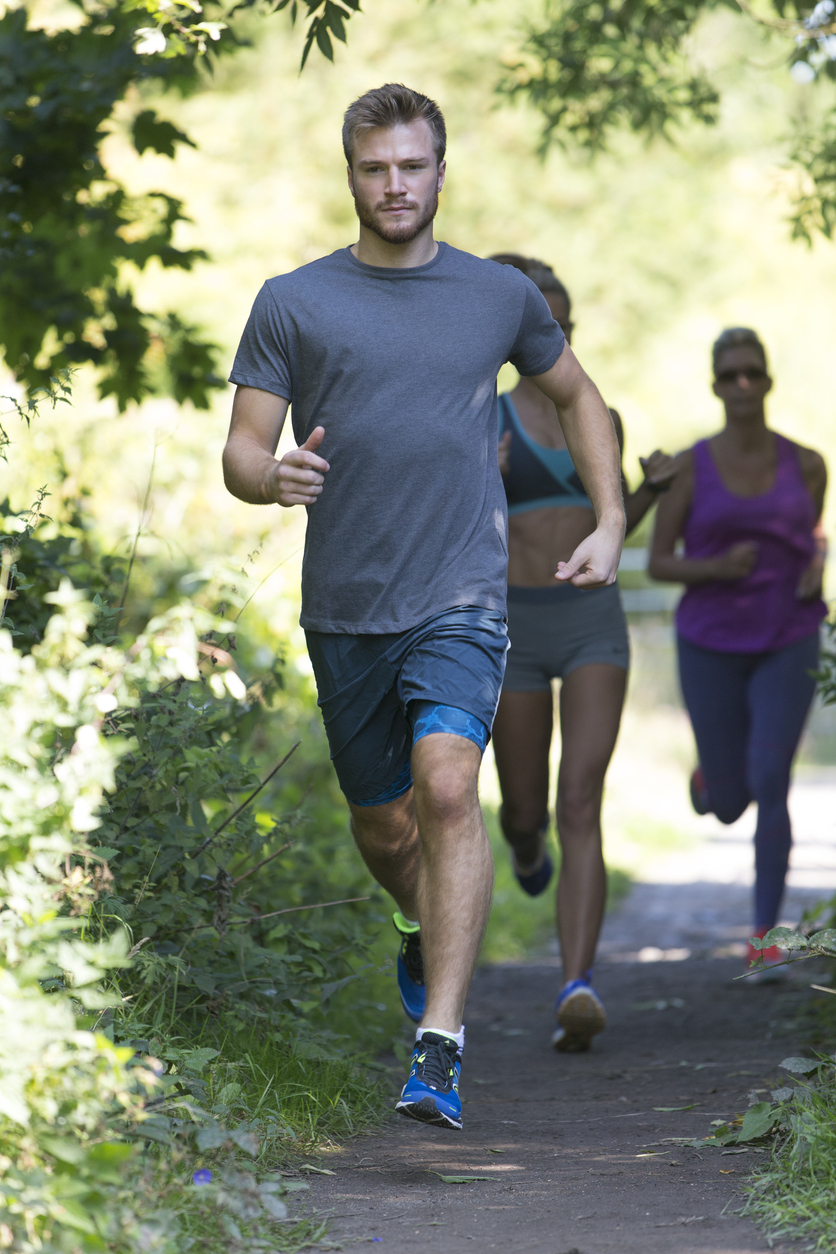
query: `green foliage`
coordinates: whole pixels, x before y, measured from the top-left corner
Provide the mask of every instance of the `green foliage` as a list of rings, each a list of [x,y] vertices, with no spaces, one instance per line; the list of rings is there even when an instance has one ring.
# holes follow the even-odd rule
[[[796,211],[793,218],[793,236],[811,244],[815,235],[819,233],[832,240],[836,231],[836,118],[828,118],[820,133],[807,133],[800,135],[792,151],[792,160],[806,172],[807,179],[796,200]]]
[[[135,657],[84,640],[95,609],[65,581],[49,601],[58,607],[41,640],[26,656],[15,649],[9,632],[0,632],[0,892],[4,908],[0,914],[0,1156],[3,1166],[1,1189],[5,1244],[20,1249],[102,1249],[102,1235],[112,1227],[102,1190],[115,1182],[135,1151],[114,1138],[141,1115],[141,1098],[157,1081],[151,1071],[127,1067],[134,1050],[116,1047],[104,1034],[79,1029],[78,1010],[82,1007],[98,1016],[119,998],[103,989],[102,977],[128,963],[128,940],[123,928],[96,940],[84,926],[103,868],[88,844],[105,791],[113,787],[116,768],[127,744],[103,733],[103,717],[115,704],[135,701],[138,685],[171,682],[181,674],[173,649],[188,647],[182,631],[162,623]]]
[[[142,271],[150,263],[188,270],[207,256],[202,250],[178,248],[173,241],[178,226],[187,220],[179,200],[160,191],[132,197],[103,164],[102,141],[115,124],[114,112],[131,90],[153,79],[185,90],[204,84],[200,63],[211,47],[217,52],[235,49],[236,41],[214,3],[207,21],[195,0],[124,0],[99,6],[75,0],[79,22],[66,30],[29,26],[27,7],[10,7],[0,19],[0,302],[3,347],[8,366],[30,391],[42,387],[59,370],[86,363],[96,366],[100,396],[113,396],[120,410],[154,390],[208,409],[212,390],[224,385],[215,368],[216,347],[171,311],[161,315],[139,307],[127,277],[128,264]],[[137,153],[152,150],[172,158],[177,144],[194,145],[184,132],[145,107],[136,113],[127,132]],[[327,58],[334,59],[330,33],[345,41],[344,22],[359,5],[346,0],[347,8],[330,1],[306,0],[311,19],[302,63],[314,41]],[[137,27],[137,10],[157,20],[154,27]]]
[[[548,24],[532,31],[524,48],[529,60],[519,66],[504,86],[513,94],[524,93],[544,115],[543,145],[571,140],[595,152],[605,146],[609,132],[622,125],[649,136],[669,134],[671,127],[691,118],[710,123],[716,120],[719,95],[703,74],[692,70],[682,47],[704,5],[673,0],[620,0],[619,4],[591,3],[586,0],[566,0],[551,7]]]
[[[41,386],[59,369],[90,362],[98,367],[100,394],[114,396],[121,409],[150,390],[144,359],[156,345],[173,374],[181,368],[182,344],[168,339],[165,323],[138,308],[122,271],[128,261],[142,270],[152,258],[165,267],[191,268],[203,252],[175,248],[173,233],[182,216],[180,202],[160,192],[134,199],[105,171],[101,156],[103,127],[130,85],[148,77],[152,68],[133,51],[133,20],[117,5],[90,16],[75,30],[28,29],[26,9],[9,9],[0,21],[0,211],[4,224],[0,246],[0,306],[6,362],[28,389]],[[206,408],[209,389],[221,382],[206,372],[195,381],[190,399]],[[154,143],[154,131],[147,117],[141,137],[147,147]]]
[[[328,60],[333,61],[333,48],[331,34],[344,43],[346,42],[345,22],[356,12],[360,11],[360,0],[341,0],[340,4],[332,0],[301,0],[307,11],[306,15],[309,21],[300,67],[304,67],[313,44],[316,43],[320,51]],[[296,21],[300,0],[278,0],[274,5],[275,11],[289,9],[292,22]]]
[[[808,85],[817,79],[826,87],[836,81],[836,22],[831,1],[800,3],[776,0],[755,10],[748,3],[729,0],[595,0],[551,0],[543,23],[532,28],[523,49],[524,58],[500,86],[503,92],[527,97],[543,116],[542,150],[554,143],[575,145],[594,153],[605,148],[615,132],[624,127],[650,139],[660,135],[670,139],[674,130],[690,123],[710,124],[718,120],[721,93],[694,55],[693,34],[703,17],[721,8],[742,9],[750,20],[781,41],[788,70],[799,84]],[[832,238],[836,220],[836,143],[831,99],[819,121],[805,121],[792,144],[791,158],[802,177],[793,215],[793,236],[811,242],[816,232]]]
[[[817,1060],[786,1060],[782,1065],[803,1061],[814,1074],[809,1080],[773,1093],[773,1103],[759,1103],[769,1109],[773,1127],[777,1130],[768,1166],[757,1170],[745,1187],[748,1198],[744,1211],[752,1216],[765,1231],[771,1242],[804,1239],[806,1250],[832,1250],[836,1241],[836,1068],[831,1057]]]

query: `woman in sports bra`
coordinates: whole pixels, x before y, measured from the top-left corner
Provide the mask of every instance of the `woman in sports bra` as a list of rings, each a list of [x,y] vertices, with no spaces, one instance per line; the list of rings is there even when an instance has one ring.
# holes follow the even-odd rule
[[[691,801],[699,814],[713,812],[722,823],[733,823],[754,800],[758,808],[755,842],[754,935],[760,938],[775,925],[782,900],[792,838],[787,802],[792,764],[816,686],[820,622],[827,612],[821,594],[826,546],[819,528],[828,474],[822,457],[767,428],[764,401],[772,386],[764,346],[752,329],[736,328],[725,330],[713,346],[714,392],[725,407],[726,428],[678,456],[676,480],[658,512],[649,568],[652,577],[686,585],[676,616],[680,681],[695,735],[699,764],[691,778]],[[780,951],[773,946],[763,954],[768,963],[780,960]],[[747,965],[761,953],[748,946]],[[684,555],[677,555],[676,544],[684,539]]]
[[[600,812],[604,779],[618,732],[629,664],[629,642],[617,585],[586,590],[555,582],[555,570],[596,527],[593,508],[566,448],[555,410],[530,380],[522,377],[514,391],[500,396],[500,461],[508,503],[509,525],[508,621],[510,644],[503,690],[493,730],[493,744],[502,795],[501,826],[512,850],[512,864],[519,883],[532,897],[544,892],[554,871],[544,843],[549,807],[549,753],[554,718],[551,680],[560,678],[561,759],[557,787],[556,817],[562,857],[557,893],[557,921],[563,964],[563,984],[557,999],[553,1045],[563,1051],[583,1051],[606,1023],[604,1008],[591,985],[591,970],[605,904],[606,878],[601,841]],[[492,260],[520,268],[540,289],[569,340],[572,332],[569,295],[547,264],[513,254],[496,254]],[[670,480],[673,459],[658,451],[642,462],[646,479],[634,494],[624,485],[628,532],[635,527]],[[622,443],[621,418],[610,410]]]

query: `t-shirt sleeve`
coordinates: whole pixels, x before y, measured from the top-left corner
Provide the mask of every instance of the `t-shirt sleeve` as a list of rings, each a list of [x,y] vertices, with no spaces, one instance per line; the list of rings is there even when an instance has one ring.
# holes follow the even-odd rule
[[[266,283],[258,293],[238,347],[229,379],[230,383],[256,388],[273,393],[292,401],[292,375],[286,335],[275,300]]]
[[[507,358],[522,376],[531,376],[547,372],[554,365],[562,353],[565,343],[564,333],[554,318],[544,297],[532,281],[520,273],[524,286],[524,306],[516,338]]]

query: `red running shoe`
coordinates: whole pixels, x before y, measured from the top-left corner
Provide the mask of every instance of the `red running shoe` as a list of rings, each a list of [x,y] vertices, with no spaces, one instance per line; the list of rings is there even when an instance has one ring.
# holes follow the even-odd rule
[[[693,808],[698,815],[703,816],[711,811],[708,795],[702,768],[698,765],[691,774],[689,785],[690,797]]]

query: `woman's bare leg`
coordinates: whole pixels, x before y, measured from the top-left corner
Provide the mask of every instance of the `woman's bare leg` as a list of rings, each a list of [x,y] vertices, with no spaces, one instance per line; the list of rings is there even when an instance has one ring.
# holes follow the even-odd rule
[[[552,692],[548,689],[534,692],[503,691],[493,728],[493,746],[503,801],[500,816],[503,834],[513,849],[518,867],[524,870],[536,863],[540,853],[543,830],[548,820],[549,792],[549,754],[553,723]]]
[[[616,742],[625,693],[627,673],[614,665],[604,663],[585,665],[571,672],[562,683],[560,698],[562,750],[557,793],[557,825],[562,857],[557,893],[557,919],[565,982],[583,977],[593,962],[606,901],[606,874],[603,857],[600,816],[604,779]]]

